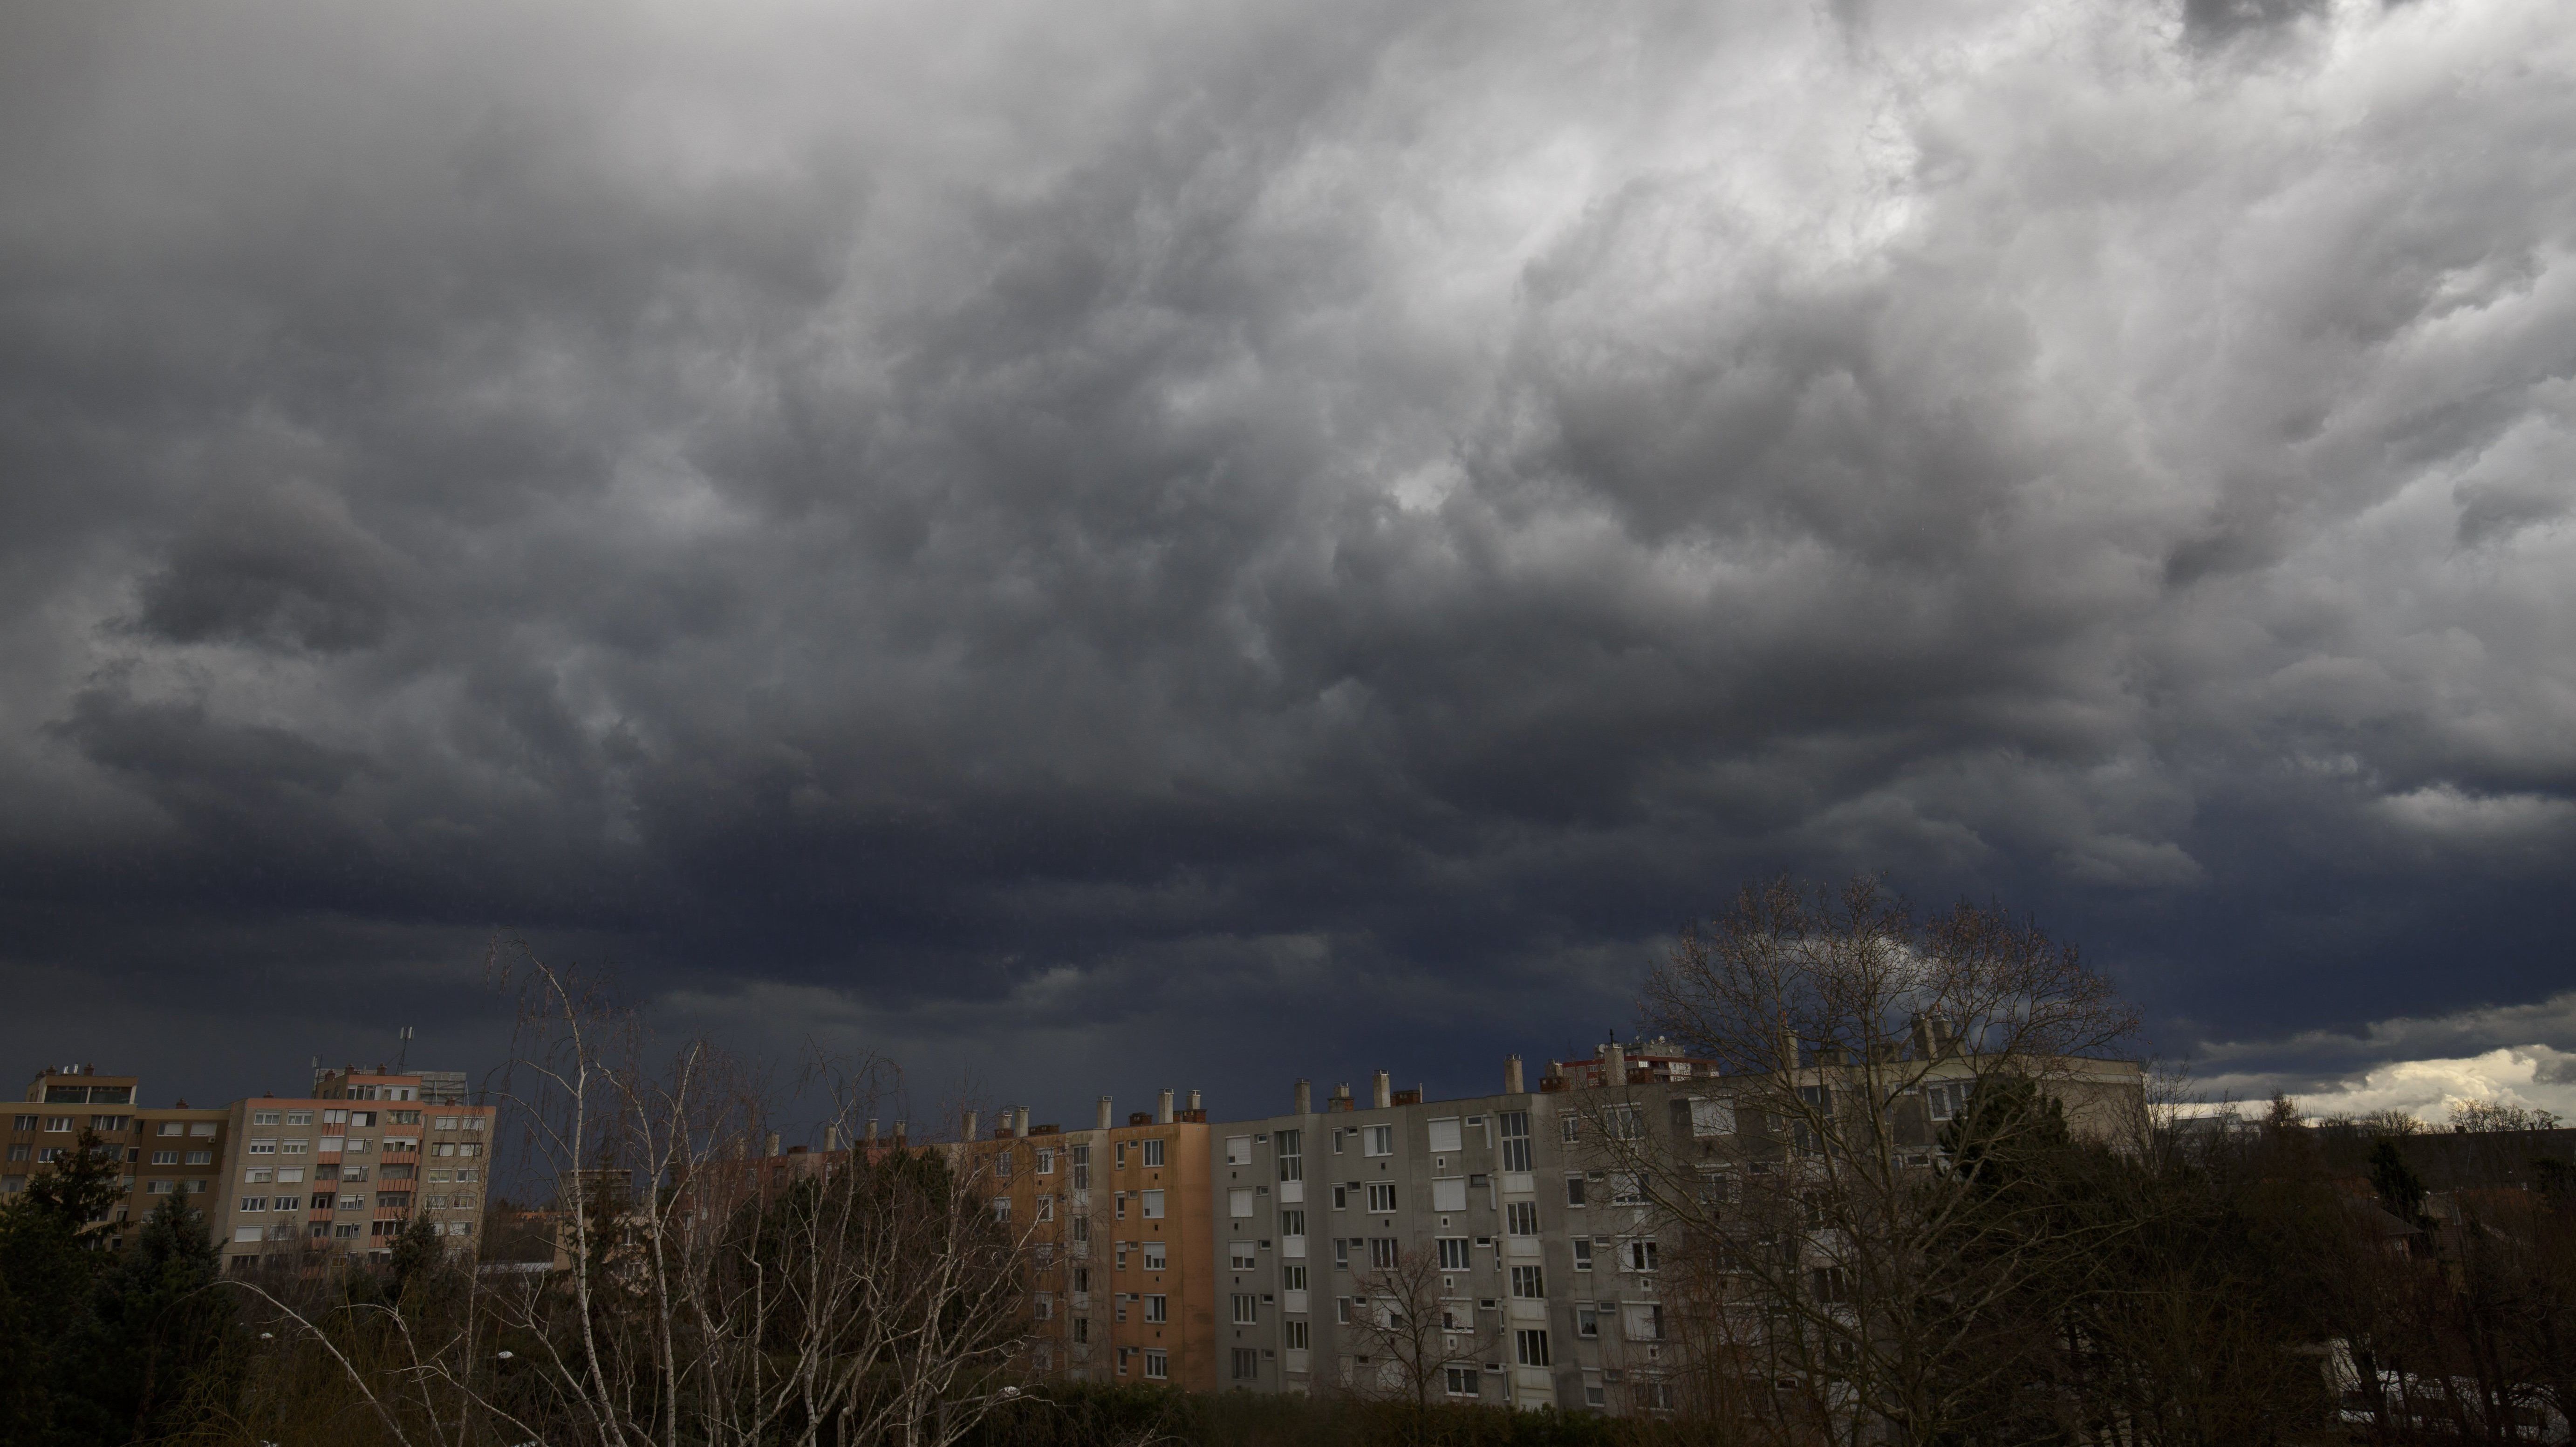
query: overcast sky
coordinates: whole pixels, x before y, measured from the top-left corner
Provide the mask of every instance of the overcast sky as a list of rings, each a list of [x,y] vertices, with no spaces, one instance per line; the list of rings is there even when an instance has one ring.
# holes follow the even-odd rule
[[[1491,1089],[1504,1052],[1568,1054],[1633,1021],[1631,990],[1671,930],[1759,872],[1878,872],[1920,899],[1999,898],[2082,944],[2140,1003],[2151,1048],[2242,1089],[2327,1089],[2399,1062],[2509,1048],[2528,1091],[2575,1079],[2576,711],[2576,43],[2563,0],[1944,0],[1650,4],[365,4],[28,0],[0,13],[0,1059],[142,1069],[151,1098],[285,1089],[314,1054],[371,1062],[412,1024],[415,1065],[495,1064],[508,1015],[480,968],[496,930],[617,974],[665,1022],[764,1052],[881,1050],[929,1097],[974,1090],[1078,1120],[1095,1094],[1203,1087],[1220,1115],[1284,1109],[1291,1077]]]

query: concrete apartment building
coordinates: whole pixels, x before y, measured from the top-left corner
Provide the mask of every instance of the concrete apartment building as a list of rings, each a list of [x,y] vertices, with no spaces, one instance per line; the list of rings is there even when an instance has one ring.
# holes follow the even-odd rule
[[[1411,1253],[1417,1271],[1436,1274],[1441,1343],[1465,1359],[1442,1368],[1433,1394],[1457,1402],[1643,1414],[1674,1405],[1662,1266],[1679,1248],[1592,1137],[1612,1118],[1638,1133],[1669,1132],[1674,1149],[1711,1152],[1739,1129],[1733,1099],[1746,1083],[1659,1041],[1630,1048],[1605,1043],[1589,1060],[1554,1062],[1530,1091],[1518,1056],[1507,1060],[1499,1094],[1429,1102],[1378,1072],[1364,1101],[1342,1086],[1316,1110],[1307,1083],[1297,1083],[1290,1114],[1212,1126],[1221,1154],[1210,1179],[1210,1207],[1221,1239],[1216,1288],[1225,1299],[1218,1340],[1227,1386],[1258,1391],[1403,1390],[1383,1333],[1370,1331],[1367,1314],[1387,1309],[1372,1293]],[[2076,1129],[2110,1133],[2141,1094],[2142,1072],[2132,1061],[2081,1061],[2053,1086]],[[1935,1131],[1965,1102],[1975,1062],[1946,1054],[1900,1108],[1895,1128],[1908,1165],[1931,1166]],[[1747,1158],[1783,1155],[1790,1142],[1768,1138],[1755,1112],[1724,1145]],[[1801,1090],[1835,1090],[1837,1062],[1822,1058],[1801,1072]]]
[[[321,1265],[334,1257],[382,1258],[414,1219],[427,1220],[436,1234],[466,1250],[479,1222],[489,1180],[494,1107],[462,1105],[461,1080],[446,1076],[343,1069],[318,1071],[312,1096],[297,1098],[266,1096],[236,1102],[227,1109],[229,1136],[238,1142],[208,1214],[228,1272]]]
[[[225,1110],[190,1109],[184,1102],[168,1107],[139,1106],[140,1077],[100,1075],[92,1065],[51,1066],[39,1071],[25,1092],[23,1108],[11,1111],[8,1134],[0,1139],[0,1195],[24,1191],[29,1175],[48,1169],[60,1153],[72,1148],[86,1129],[122,1163],[126,1200],[109,1214],[117,1241],[167,1197],[176,1196],[204,1210],[221,1176],[230,1137]]]
[[[1092,1130],[1067,1132],[1054,1125],[1031,1125],[1027,1108],[1009,1109],[990,1137],[980,1136],[978,1115],[969,1112],[957,1151],[963,1171],[989,1196],[995,1215],[1033,1248],[1032,1308],[1037,1328],[1030,1367],[1079,1380],[1213,1390],[1218,1386],[1216,1238],[1211,1225],[1209,1128],[1196,1091],[1185,1108],[1165,1089],[1153,1112],[1135,1112],[1116,1125],[1109,1097],[1101,1097]]]

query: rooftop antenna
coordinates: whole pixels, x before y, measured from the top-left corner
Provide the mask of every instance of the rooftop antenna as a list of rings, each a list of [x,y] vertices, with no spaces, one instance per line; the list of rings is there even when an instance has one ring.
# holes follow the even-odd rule
[[[409,1042],[413,1037],[413,1027],[405,1026],[399,1029],[398,1038],[400,1045],[394,1073],[399,1074],[403,1072]]]

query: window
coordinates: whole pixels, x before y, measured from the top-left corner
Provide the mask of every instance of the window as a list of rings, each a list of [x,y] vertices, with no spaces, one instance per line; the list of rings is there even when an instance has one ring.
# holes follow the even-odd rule
[[[1161,1139],[1148,1139],[1142,1143],[1143,1149],[1143,1165],[1148,1168],[1156,1168],[1164,1165],[1164,1150],[1165,1142]]]
[[[1051,1293],[1044,1291],[1033,1292],[1033,1307],[1034,1319],[1040,1321],[1052,1320],[1053,1312],[1053,1298]]]
[[[1254,1191],[1248,1187],[1235,1187],[1228,1190],[1228,1214],[1231,1219],[1249,1219],[1254,1213]]]
[[[1036,1198],[1035,1207],[1035,1220],[1042,1222],[1051,1222],[1054,1218],[1055,1198],[1051,1195],[1043,1195]]]
[[[1078,1242],[1088,1242],[1090,1238],[1090,1217],[1083,1213],[1077,1213],[1070,1218],[1071,1239]]]
[[[1623,1319],[1622,1326],[1624,1336],[1631,1341],[1660,1341],[1665,1339],[1663,1306],[1659,1303],[1631,1303],[1622,1306]]]
[[[322,1112],[322,1123],[327,1126],[332,1125],[345,1125],[349,1118],[349,1112],[344,1109],[327,1109]]]
[[[1461,1397],[1474,1397],[1478,1395],[1479,1385],[1479,1375],[1474,1367],[1452,1366],[1444,1368],[1446,1395]]]
[[[1611,1105],[1605,1113],[1605,1121],[1611,1138],[1621,1140],[1634,1140],[1643,1137],[1642,1108],[1632,1103]]]
[[[1548,1331],[1542,1329],[1520,1329],[1515,1332],[1516,1358],[1519,1365],[1535,1367],[1550,1366]]]
[[[1141,1191],[1143,1218],[1150,1220],[1164,1218],[1165,1191],[1157,1189]]]
[[[1306,1218],[1303,1208],[1285,1208],[1279,1212],[1279,1228],[1282,1236],[1300,1238],[1306,1235]]]
[[[1925,1088],[1924,1094],[1929,1104],[1931,1119],[1946,1120],[1965,1113],[1973,1085],[1971,1080],[1930,1085]]]
[[[1230,1360],[1232,1380],[1243,1382],[1257,1379],[1259,1355],[1257,1348],[1231,1348]]]
[[[1543,1268],[1535,1265],[1511,1267],[1511,1295],[1516,1298],[1527,1299],[1542,1299],[1546,1296],[1543,1281]]]
[[[91,1124],[92,1130],[104,1134],[126,1133],[130,1126],[130,1118],[122,1115],[93,1115]],[[207,1126],[203,1133],[211,1134],[211,1126]]]
[[[1676,1401],[1676,1392],[1673,1384],[1667,1380],[1651,1379],[1640,1382],[1637,1389],[1640,1402],[1649,1412],[1669,1412],[1675,1409]]]
[[[1397,1265],[1399,1250],[1399,1240],[1389,1237],[1369,1238],[1368,1245],[1372,1268],[1380,1270],[1392,1269]]]
[[[30,1147],[24,1143],[15,1143],[8,1146],[7,1159],[11,1161],[27,1161],[30,1156]]]
[[[1696,1138],[1735,1134],[1737,1127],[1734,1105],[1729,1101],[1695,1096],[1688,1102],[1692,1133]]]
[[[1592,1241],[1588,1238],[1577,1237],[1571,1242],[1573,1268],[1578,1271],[1589,1271],[1593,1269]]]
[[[1230,1299],[1232,1325],[1257,1325],[1257,1295],[1249,1293],[1233,1293]]]
[[[1113,1317],[1116,1322],[1125,1322],[1129,1320],[1129,1303],[1133,1299],[1130,1293],[1113,1293]]]
[[[1634,1172],[1611,1172],[1608,1179],[1611,1204],[1615,1206],[1643,1206],[1649,1203],[1643,1190],[1640,1177]]]
[[[1331,1200],[1332,1208],[1336,1210],[1347,1209],[1347,1195],[1350,1187],[1342,1183],[1335,1183],[1331,1188]]]
[[[1335,1315],[1337,1323],[1346,1325],[1351,1323],[1351,1298],[1338,1296],[1335,1300]]]
[[[1055,1151],[1050,1148],[1040,1148],[1034,1151],[1034,1166],[1036,1174],[1045,1175],[1055,1174]]]
[[[1250,1135],[1228,1136],[1225,1140],[1225,1163],[1230,1166],[1250,1165],[1252,1141]]]
[[[1468,1183],[1465,1177],[1435,1178],[1432,1182],[1432,1209],[1437,1212],[1454,1212],[1466,1210]]]
[[[1000,1196],[992,1199],[991,1205],[994,1221],[1006,1224],[1011,1218],[1012,1205],[1010,1197]]]
[[[278,1154],[305,1154],[309,1141],[299,1138],[281,1139],[278,1144]]]
[[[268,1207],[268,1199],[263,1196],[247,1196],[240,1199],[237,1209],[244,1213],[265,1212]]]
[[[1529,1114],[1524,1111],[1498,1112],[1502,1150],[1502,1168],[1508,1172],[1526,1172],[1531,1170],[1531,1150],[1529,1138]]]
[[[187,1134],[193,1138],[211,1138],[217,1134],[217,1123],[208,1121],[191,1122]]]
[[[1090,1187],[1089,1148],[1086,1144],[1069,1147],[1071,1162],[1071,1186],[1077,1190],[1086,1190]]]
[[[1257,1260],[1253,1243],[1249,1241],[1231,1241],[1229,1245],[1229,1269],[1236,1271],[1248,1271],[1256,1268]]]
[[[1513,1201],[1505,1204],[1506,1234],[1516,1236],[1534,1236],[1538,1234],[1538,1218],[1535,1203],[1531,1201]]]
[[[284,1124],[289,1127],[302,1126],[311,1126],[314,1122],[313,1114],[310,1110],[300,1111],[290,1111],[286,1112]]]
[[[211,1150],[192,1150],[185,1153],[185,1164],[192,1165],[209,1165],[213,1163],[213,1156]]]
[[[1397,1209],[1395,1184],[1383,1182],[1372,1182],[1367,1185],[1367,1211],[1374,1213],[1391,1213]]]
[[[1120,1142],[1113,1145],[1113,1168],[1122,1170],[1126,1168],[1128,1163],[1128,1143]]]
[[[1282,1288],[1289,1291],[1302,1292],[1306,1290],[1308,1281],[1307,1268],[1301,1264],[1288,1264],[1282,1266]]]
[[[174,1190],[177,1182],[164,1179],[162,1180],[153,1180],[147,1183],[147,1193],[156,1195],[171,1194]]]
[[[1278,1163],[1278,1179],[1282,1182],[1302,1180],[1302,1130],[1282,1130],[1275,1133],[1274,1142]]]
[[[1848,1304],[1850,1297],[1848,1273],[1841,1267],[1830,1266],[1811,1269],[1808,1274],[1811,1297],[1820,1304],[1833,1305]]]
[[[992,1156],[995,1177],[1007,1181],[1013,1174],[1013,1153],[1006,1147]]]
[[[1577,1338],[1593,1339],[1599,1337],[1599,1309],[1591,1303],[1582,1303],[1577,1305],[1575,1312]]]
[[[275,1174],[272,1167],[251,1167],[244,1171],[243,1179],[245,1184],[265,1184],[270,1182]]]
[[[1115,1243],[1114,1249],[1115,1257],[1115,1269],[1122,1271],[1128,1267],[1128,1255],[1131,1249],[1131,1244],[1123,1241]]]
[[[1310,1322],[1302,1318],[1290,1317],[1282,1320],[1282,1345],[1291,1349],[1308,1349],[1310,1345]]]
[[[1120,1191],[1113,1194],[1113,1211],[1114,1219],[1125,1220],[1128,1216],[1128,1192]]]
[[[1439,1270],[1448,1271],[1463,1271],[1469,1269],[1470,1262],[1468,1237],[1443,1237],[1437,1238],[1436,1245]]]
[[[1391,1125],[1371,1125],[1363,1128],[1363,1150],[1365,1155],[1373,1157],[1391,1155],[1394,1130]]]
[[[418,1125],[421,1120],[421,1112],[414,1110],[400,1110],[387,1113],[389,1124]],[[407,1092],[403,1098],[408,1098]]]
[[[1166,1351],[1148,1348],[1144,1352],[1144,1376],[1150,1380],[1161,1380],[1168,1378],[1168,1357]]]
[[[1427,1123],[1427,1148],[1434,1153],[1455,1153],[1463,1149],[1459,1118],[1433,1119]]]
[[[295,1183],[305,1180],[305,1168],[299,1166],[295,1167],[280,1167],[276,1169],[276,1180],[281,1183]]]
[[[1579,1117],[1569,1112],[1560,1116],[1561,1139],[1569,1144],[1579,1139]]]
[[[1162,1323],[1168,1320],[1167,1295],[1157,1293],[1144,1295],[1144,1321],[1148,1323]]]
[[[1157,1272],[1165,1270],[1167,1265],[1167,1244],[1157,1241],[1141,1243],[1142,1266],[1144,1270]]]
[[[46,1117],[43,1130],[48,1133],[70,1133],[73,1129],[73,1118],[69,1116]]]
[[[181,1136],[184,1132],[184,1123],[177,1121],[164,1121],[157,1124],[155,1134],[161,1137],[172,1137]]]
[[[39,1117],[35,1115],[16,1115],[14,1119],[14,1129],[23,1132],[32,1132],[39,1129]]]
[[[1087,1344],[1089,1337],[1088,1329],[1089,1323],[1089,1317],[1077,1317],[1072,1320],[1072,1340],[1077,1344]]]
[[[1659,1252],[1658,1243],[1652,1239],[1635,1239],[1626,1243],[1625,1270],[1636,1273],[1651,1273],[1658,1270]]]
[[[154,1150],[150,1156],[150,1164],[157,1165],[174,1165],[178,1163],[179,1152],[172,1150]]]

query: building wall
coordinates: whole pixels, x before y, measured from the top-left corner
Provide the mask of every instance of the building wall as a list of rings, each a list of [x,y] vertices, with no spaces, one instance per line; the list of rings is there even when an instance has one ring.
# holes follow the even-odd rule
[[[76,1071],[49,1069],[39,1073],[24,1093],[24,1104],[10,1112],[7,1135],[0,1138],[0,1194],[23,1191],[30,1176],[48,1168],[47,1155],[74,1145],[86,1128],[120,1161],[127,1197],[109,1216],[117,1242],[128,1238],[132,1226],[173,1195],[210,1216],[228,1142],[224,1111],[136,1105],[142,1097],[140,1077],[101,1075],[83,1068]]]
[[[236,1144],[223,1168],[213,1225],[229,1271],[246,1271],[264,1265],[315,1264],[331,1256],[383,1258],[413,1218],[426,1219],[459,1250],[470,1249],[490,1180],[494,1108],[439,1104],[421,1100],[419,1077],[382,1074],[330,1076],[323,1094],[301,1098],[262,1097],[237,1102],[227,1110],[229,1135]]]

